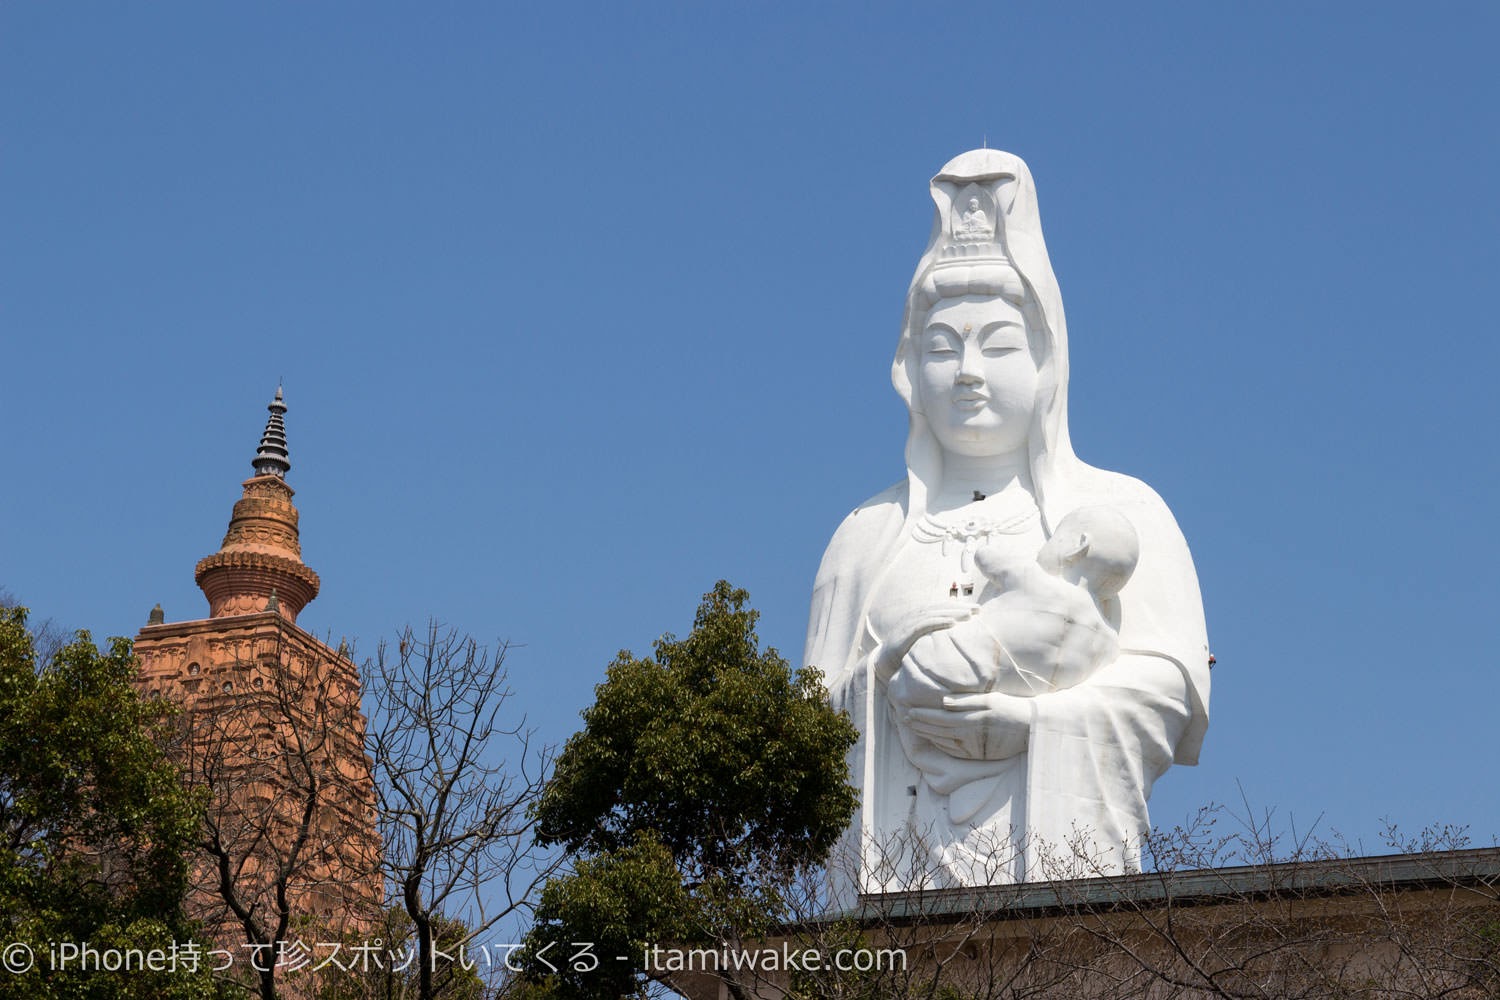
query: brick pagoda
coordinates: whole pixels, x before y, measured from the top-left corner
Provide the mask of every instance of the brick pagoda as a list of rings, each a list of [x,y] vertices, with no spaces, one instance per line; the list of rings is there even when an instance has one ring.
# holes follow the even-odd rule
[[[382,899],[373,790],[365,747],[359,672],[342,644],[336,650],[296,624],[298,614],[319,592],[319,576],[302,561],[294,492],[285,479],[289,468],[282,390],[278,387],[261,442],[219,550],[197,563],[196,580],[209,602],[207,618],[168,623],[158,605],[134,643],[141,665],[139,684],[148,697],[166,697],[182,705],[179,757],[187,781],[211,793],[189,900],[190,914],[202,920],[211,937],[225,943],[272,939],[279,924],[287,938],[359,933],[375,923]]]

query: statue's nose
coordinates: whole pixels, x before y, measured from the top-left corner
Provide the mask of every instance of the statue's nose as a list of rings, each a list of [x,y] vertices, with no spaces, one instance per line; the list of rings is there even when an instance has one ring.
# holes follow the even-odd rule
[[[959,384],[978,384],[984,381],[982,369],[980,362],[980,351],[965,349],[956,380]]]

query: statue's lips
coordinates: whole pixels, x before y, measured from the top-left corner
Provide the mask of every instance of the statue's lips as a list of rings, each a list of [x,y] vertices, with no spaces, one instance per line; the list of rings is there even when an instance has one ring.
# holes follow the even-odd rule
[[[989,401],[989,396],[980,394],[968,393],[953,397],[953,405],[958,409],[972,411],[983,409]]]

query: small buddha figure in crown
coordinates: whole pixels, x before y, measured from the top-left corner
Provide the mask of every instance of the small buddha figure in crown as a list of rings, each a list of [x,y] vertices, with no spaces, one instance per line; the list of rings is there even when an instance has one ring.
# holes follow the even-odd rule
[[[954,237],[957,242],[976,242],[990,240],[993,236],[993,228],[987,213],[983,210],[978,197],[970,197],[966,208],[960,216],[959,223],[955,228]]]

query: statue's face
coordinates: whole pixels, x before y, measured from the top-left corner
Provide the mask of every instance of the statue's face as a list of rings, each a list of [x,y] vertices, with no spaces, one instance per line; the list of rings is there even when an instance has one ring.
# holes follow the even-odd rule
[[[1022,310],[999,297],[968,296],[941,300],[930,312],[920,336],[920,368],[917,388],[920,407],[944,451],[975,457],[1012,456],[1025,449],[1036,401],[1038,372],[1029,348],[1026,321]]]

